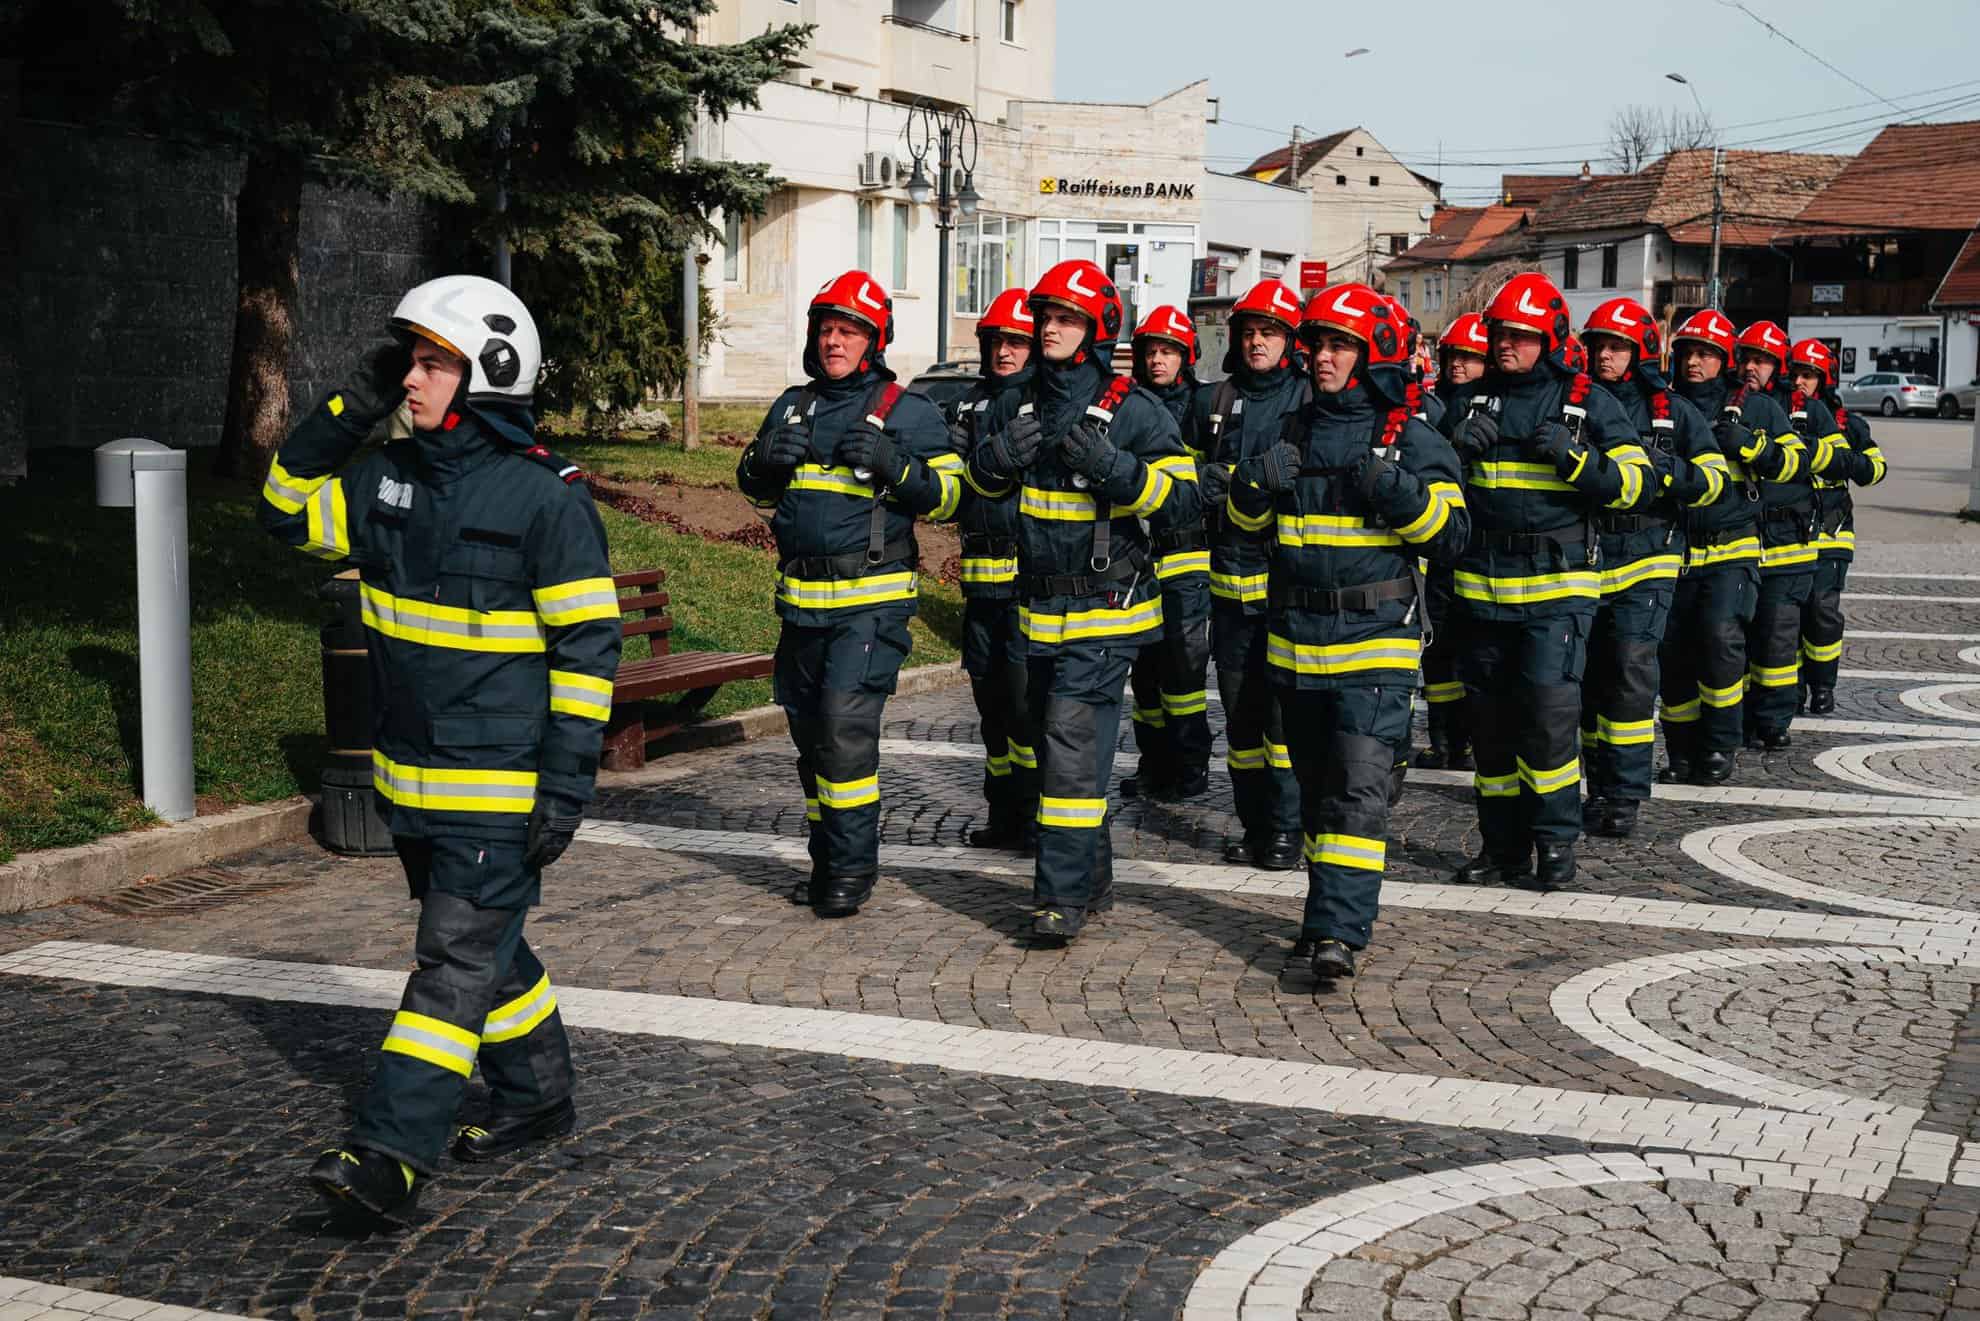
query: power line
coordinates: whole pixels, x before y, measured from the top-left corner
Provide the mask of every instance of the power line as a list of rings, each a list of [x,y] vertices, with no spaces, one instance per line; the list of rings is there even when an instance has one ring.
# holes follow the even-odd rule
[[[1903,108],[1853,77],[1829,61],[1803,45],[1753,11],[1740,0],[1720,0],[1722,6],[1736,9],[1750,17],[1769,32],[1792,46],[1847,82],[1895,109]]]

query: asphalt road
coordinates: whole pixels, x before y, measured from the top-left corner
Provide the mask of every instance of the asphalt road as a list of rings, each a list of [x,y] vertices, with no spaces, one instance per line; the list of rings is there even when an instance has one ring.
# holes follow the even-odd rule
[[[1937,544],[1980,549],[1980,524],[1956,517],[1968,505],[1975,424],[1971,421],[1873,417],[1873,432],[1890,468],[1886,479],[1880,486],[1855,491],[1859,543]]]

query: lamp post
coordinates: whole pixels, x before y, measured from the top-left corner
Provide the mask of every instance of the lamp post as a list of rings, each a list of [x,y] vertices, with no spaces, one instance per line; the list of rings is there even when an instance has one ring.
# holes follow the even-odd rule
[[[1721,244],[1723,215],[1723,150],[1715,145],[1713,149],[1711,240],[1707,306],[1720,309],[1721,291],[1720,282]],[[1671,72],[1664,75],[1667,79],[1684,86],[1691,94],[1702,119],[1709,124],[1710,118],[1694,85],[1683,74]]]
[[[978,147],[977,129],[972,113],[961,106],[945,113],[923,98],[911,104],[905,132],[913,169],[905,188],[912,203],[922,205],[935,200],[938,252],[937,361],[947,361],[949,321],[950,233],[954,229],[956,211],[965,217],[974,215],[981,199],[972,182]],[[933,149],[936,155],[937,179],[932,186],[922,167]],[[960,193],[951,193],[953,170],[958,157],[964,173]]]

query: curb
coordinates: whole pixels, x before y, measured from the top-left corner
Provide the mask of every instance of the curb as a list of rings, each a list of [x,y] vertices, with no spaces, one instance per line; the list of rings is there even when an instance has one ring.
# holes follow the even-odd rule
[[[180,872],[259,845],[306,834],[315,804],[309,798],[297,797],[270,804],[252,805],[157,828],[125,832],[79,846],[35,852],[0,867],[0,914],[15,913],[127,888],[145,880]]]
[[[677,766],[670,768],[660,763],[668,755],[719,747],[786,734],[789,722],[782,707],[772,704],[737,712],[727,717],[684,728],[653,745],[648,766],[636,771],[599,771],[599,788],[629,788],[661,783],[697,772],[699,768]],[[900,672],[894,695],[895,699],[946,691],[966,685],[969,679],[958,663],[914,667]]]

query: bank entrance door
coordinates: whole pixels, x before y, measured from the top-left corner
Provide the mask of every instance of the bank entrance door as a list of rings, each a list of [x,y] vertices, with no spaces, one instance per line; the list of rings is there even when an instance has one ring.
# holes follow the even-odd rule
[[[1126,306],[1126,323],[1121,334],[1124,342],[1142,318],[1142,295],[1140,287],[1140,260],[1141,244],[1133,242],[1106,242],[1104,246],[1104,257],[1102,268],[1117,287]]]

